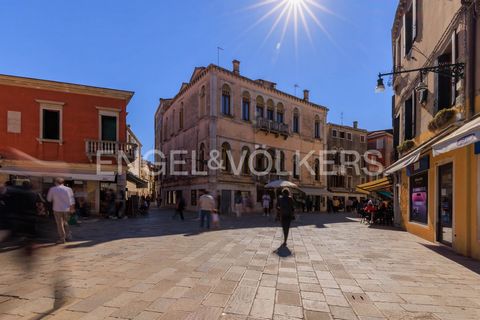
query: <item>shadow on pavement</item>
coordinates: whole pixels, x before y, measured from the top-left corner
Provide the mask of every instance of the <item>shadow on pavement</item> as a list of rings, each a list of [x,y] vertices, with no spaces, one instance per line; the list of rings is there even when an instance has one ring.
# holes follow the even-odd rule
[[[125,219],[114,220],[104,219],[93,219],[81,220],[80,224],[72,226],[73,242],[67,244],[64,248],[68,249],[73,248],[89,247],[116,240],[132,238],[145,238],[181,234],[187,237],[191,237],[210,232],[220,232],[226,230],[280,227],[280,222],[276,222],[274,216],[266,217],[259,214],[249,214],[237,219],[232,216],[220,215],[221,228],[217,229],[200,229],[197,212],[185,212],[185,221],[172,220],[172,210],[166,209],[152,209],[148,215]],[[359,222],[352,214],[337,213],[333,214],[317,213],[305,213],[300,215],[292,224],[292,228],[304,226],[315,226],[319,228],[326,228],[329,224]],[[44,242],[49,243],[56,241],[55,221],[51,220],[46,227],[47,231]],[[11,248],[3,248],[3,250],[11,250]],[[0,245],[1,253],[3,245]]]
[[[455,252],[450,248],[443,245],[429,244],[421,243],[423,246],[448,259],[459,264],[473,272],[474,272],[480,275],[480,262],[459,254]]]
[[[274,251],[279,257],[284,258],[291,256],[292,256],[292,252],[291,251],[288,247],[289,246],[283,246],[283,245],[278,248],[278,249]]]

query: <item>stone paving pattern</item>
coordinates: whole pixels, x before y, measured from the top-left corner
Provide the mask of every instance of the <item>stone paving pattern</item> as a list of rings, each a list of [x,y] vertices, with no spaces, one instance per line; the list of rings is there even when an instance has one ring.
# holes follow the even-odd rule
[[[449,251],[405,232],[386,228],[372,228],[359,223],[358,219],[342,214],[317,214],[303,215],[294,223],[289,242],[290,256],[288,250],[277,251],[282,241],[281,229],[271,218],[256,216],[243,217],[239,220],[230,217],[222,219],[222,229],[201,233],[192,213],[185,222],[171,220],[171,212],[153,210],[148,217],[124,220],[87,221],[73,229],[76,241],[61,246],[47,246],[39,250],[31,273],[23,267],[17,251],[0,252],[0,319],[112,319],[161,320],[202,319],[208,320],[299,319],[314,320],[323,319],[480,319],[480,288],[479,263],[456,255]],[[61,307],[55,306],[53,283],[66,295]]]

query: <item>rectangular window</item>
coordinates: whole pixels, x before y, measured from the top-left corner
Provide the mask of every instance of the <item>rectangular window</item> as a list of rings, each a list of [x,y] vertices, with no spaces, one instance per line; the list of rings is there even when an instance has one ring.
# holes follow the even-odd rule
[[[332,130],[332,137],[337,137],[337,130]]]
[[[365,136],[361,135],[363,136],[360,136],[360,141],[361,143],[365,143]]]
[[[404,24],[405,32],[405,52],[408,56],[413,46],[414,37],[413,36],[413,5],[412,5],[405,14],[405,20],[404,18],[405,26]]]
[[[277,112],[277,122],[280,123],[284,123],[284,116],[283,112]]]
[[[117,141],[117,118],[118,117],[114,116],[101,115],[101,140],[106,141]]]
[[[455,102],[455,91],[456,93],[455,83],[454,79],[448,75],[442,74],[435,74],[435,83],[436,111],[439,111],[443,109],[450,108]],[[450,45],[442,55],[438,57],[437,63],[438,65],[445,64],[451,64],[453,59],[452,56],[452,49]]]
[[[60,120],[61,122],[60,115],[60,110],[42,109],[42,139],[51,140],[60,140]]]
[[[273,121],[274,119],[274,110],[272,109],[267,109],[267,119]]]
[[[428,191],[428,172],[424,172],[410,177],[410,221],[418,222],[424,224],[428,224],[428,197],[427,199]]]
[[[381,139],[377,139],[376,142],[376,149],[383,149],[384,147],[384,142],[383,138],[379,138]]]
[[[405,140],[410,140],[414,138],[415,136],[414,127],[415,129],[415,124],[414,105],[413,96],[410,97],[410,98],[405,101],[405,119],[404,136]]]
[[[339,136],[341,139],[345,139],[345,132],[341,131],[339,132]]]
[[[351,133],[347,133],[347,140],[353,141],[352,140],[352,134]]]
[[[21,133],[21,112],[13,111],[8,111],[7,114],[7,132],[10,133]]]

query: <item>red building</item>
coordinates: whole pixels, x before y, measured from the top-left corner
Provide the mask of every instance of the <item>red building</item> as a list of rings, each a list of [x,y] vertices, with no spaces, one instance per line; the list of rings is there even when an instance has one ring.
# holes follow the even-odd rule
[[[381,158],[371,155],[370,154],[369,158],[373,159],[377,162],[382,164],[384,169],[391,165],[394,161],[393,133],[393,129],[388,129],[386,130],[380,130],[369,132],[367,138],[368,150],[377,150],[382,154]],[[371,177],[369,181],[375,180],[383,175],[381,171],[380,173],[378,166],[369,165],[369,172],[378,172],[378,177]]]
[[[104,190],[109,189],[123,192],[125,187],[126,161],[121,161],[120,166],[117,165],[118,154],[124,154],[126,159],[134,160],[136,144],[126,143],[126,124],[127,106],[134,93],[127,91],[5,75],[0,75],[0,183],[8,180],[18,183],[26,179],[30,180],[38,190],[46,191],[53,183],[53,179],[59,176],[64,177],[66,181],[74,190],[76,197],[85,199],[93,212],[99,212],[101,208],[101,198]],[[104,153],[98,158],[98,152]]]

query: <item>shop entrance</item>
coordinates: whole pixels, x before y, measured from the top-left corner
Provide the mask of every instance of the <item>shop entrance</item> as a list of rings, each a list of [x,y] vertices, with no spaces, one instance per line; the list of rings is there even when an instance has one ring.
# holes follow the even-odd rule
[[[438,207],[438,213],[437,226],[438,224],[437,240],[442,243],[451,246],[453,241],[453,167],[451,163],[440,166],[438,169],[438,200],[439,198]]]

